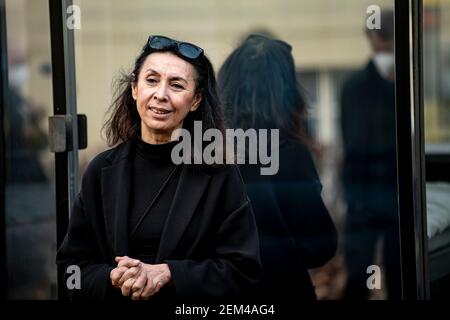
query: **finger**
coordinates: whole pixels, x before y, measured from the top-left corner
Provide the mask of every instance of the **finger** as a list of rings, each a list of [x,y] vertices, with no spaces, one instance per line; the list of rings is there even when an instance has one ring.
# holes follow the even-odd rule
[[[123,273],[117,282],[118,287],[119,286],[121,286],[125,283],[124,282],[131,278],[137,277],[139,273],[139,269],[135,267],[131,267],[133,268],[127,268]]]
[[[122,260],[130,257],[126,256],[117,256],[115,259],[115,260],[117,263]]]
[[[148,280],[146,288],[145,287],[143,291],[141,294],[141,298],[145,300],[159,292],[162,287],[168,282],[167,276],[162,274],[156,276],[152,278],[148,275]]]
[[[121,287],[121,291],[122,295],[128,297],[130,295],[131,289],[132,286],[135,280],[134,278],[131,278],[124,282],[124,283]]]
[[[126,281],[131,278],[132,278],[136,277],[139,273],[140,269],[135,267],[132,267],[125,271],[117,283],[121,287],[124,283]]]
[[[130,294],[132,286],[134,283],[136,279],[135,278],[131,278],[126,281],[125,281],[121,287],[121,291],[123,296],[127,296],[127,298]]]
[[[160,291],[161,288],[167,283],[168,283],[168,279],[166,275],[165,275],[162,274],[155,277],[154,277],[153,281],[155,289],[155,292],[152,294],[155,294]]]
[[[157,282],[155,286],[155,289],[152,295],[154,295],[158,293],[163,286],[163,283],[161,282]]]
[[[144,289],[145,288],[141,288],[136,291],[133,291],[133,286],[130,292],[132,301],[133,300],[139,300],[141,294]]]
[[[133,292],[132,290],[131,299],[134,300],[139,300],[140,298],[140,296],[144,288],[143,288],[139,289],[140,290]]]
[[[136,280],[132,286],[131,291],[132,289],[132,299],[134,300],[138,300],[145,287],[147,279],[146,273],[145,272],[141,272],[139,276]]]
[[[134,267],[136,267],[140,265],[140,260],[128,258],[123,258],[125,259],[120,259],[118,263],[118,267],[125,266],[129,268]]]
[[[123,262],[122,263],[125,261],[139,261],[141,260],[131,258],[127,256],[123,256],[125,257],[116,257],[116,259],[115,259],[117,263]]]
[[[153,281],[153,278],[149,276],[148,272],[147,275],[147,281],[145,287],[142,292],[141,294],[141,298],[145,300],[147,300],[152,294],[153,296],[153,292],[155,289],[155,285]]]
[[[119,267],[114,269],[113,269],[110,274],[111,281],[114,286],[118,286],[118,283],[123,274],[129,269],[126,267]]]

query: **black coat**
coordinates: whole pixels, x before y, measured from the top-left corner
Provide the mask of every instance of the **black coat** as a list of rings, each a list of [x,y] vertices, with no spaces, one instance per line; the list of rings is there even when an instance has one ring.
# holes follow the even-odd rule
[[[239,296],[257,282],[261,273],[258,236],[253,213],[241,176],[236,166],[227,166],[207,172],[186,165],[182,167],[179,180],[161,237],[160,246],[154,263],[168,263],[171,272],[177,299],[209,298],[213,299]],[[81,190],[73,205],[68,232],[57,254],[57,263],[66,268],[70,265],[78,265],[81,270],[81,289],[68,290],[73,298],[104,299],[108,297],[111,290],[118,290],[111,287],[109,273],[116,265],[114,257],[128,255],[128,217],[132,164],[133,143],[128,141],[113,149],[103,152],[91,161],[83,177]]]
[[[372,219],[391,222],[396,221],[397,211],[397,204],[396,200],[397,192],[396,142],[395,101],[395,86],[393,81],[384,80],[378,72],[373,62],[369,61],[366,67],[351,76],[344,84],[341,97],[341,122],[344,153],[344,161],[342,171],[342,179],[344,187],[346,200],[351,216],[357,211],[357,219]]]
[[[279,159],[279,172],[272,176],[263,176],[259,174],[259,166],[245,165],[240,167],[254,211],[258,227],[264,275],[258,293],[261,301],[275,301],[282,302],[288,300],[316,299],[314,288],[308,273],[308,269],[315,268],[323,265],[335,255],[337,244],[337,234],[336,229],[321,196],[322,187],[310,153],[306,146],[300,143],[284,140],[280,146]]]

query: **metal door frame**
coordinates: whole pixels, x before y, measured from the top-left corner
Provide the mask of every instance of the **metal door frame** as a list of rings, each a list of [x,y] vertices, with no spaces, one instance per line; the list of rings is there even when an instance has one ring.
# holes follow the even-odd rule
[[[424,122],[423,93],[423,76],[422,11],[422,0],[395,0],[395,40],[396,96],[397,163],[398,171],[398,200],[399,204],[402,277],[402,292],[404,300],[429,299],[427,235],[425,177]]]
[[[70,209],[78,190],[78,138],[77,130],[76,111],[76,86],[75,63],[74,38],[73,29],[68,28],[66,24],[67,18],[67,8],[72,4],[72,0],[49,0],[49,13],[50,23],[53,89],[53,101],[54,115],[71,116],[72,121],[67,143],[71,148],[63,152],[55,152],[56,217],[57,248],[61,245],[68,228]],[[58,299],[67,299],[63,276],[65,271],[58,266]]]
[[[7,269],[6,234],[6,224],[5,201],[5,188],[6,178],[5,155],[5,130],[4,125],[5,121],[4,112],[7,101],[8,79],[7,39],[6,38],[6,15],[5,0],[0,0],[0,61],[1,71],[0,78],[0,299],[6,299],[7,295]]]

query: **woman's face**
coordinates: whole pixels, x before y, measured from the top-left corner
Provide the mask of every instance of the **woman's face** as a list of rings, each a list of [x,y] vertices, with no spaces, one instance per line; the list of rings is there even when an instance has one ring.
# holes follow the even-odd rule
[[[184,120],[188,113],[197,109],[201,101],[201,94],[195,94],[196,85],[195,82],[196,76],[196,72],[193,66],[189,63],[169,52],[157,52],[149,55],[144,62],[136,81],[132,82],[132,93],[133,97],[136,101],[137,109],[141,119],[141,123],[142,137],[165,136],[170,138],[173,131],[177,128],[181,128]]]

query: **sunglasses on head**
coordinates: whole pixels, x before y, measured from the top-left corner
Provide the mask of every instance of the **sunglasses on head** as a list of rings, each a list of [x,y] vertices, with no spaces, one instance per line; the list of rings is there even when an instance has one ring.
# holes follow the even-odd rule
[[[186,42],[182,42],[163,36],[154,35],[156,36],[150,36],[148,40],[148,46],[153,49],[158,50],[162,50],[172,48],[176,48],[177,52],[183,56],[190,59],[196,59],[200,57],[203,53],[203,49],[193,44]]]

